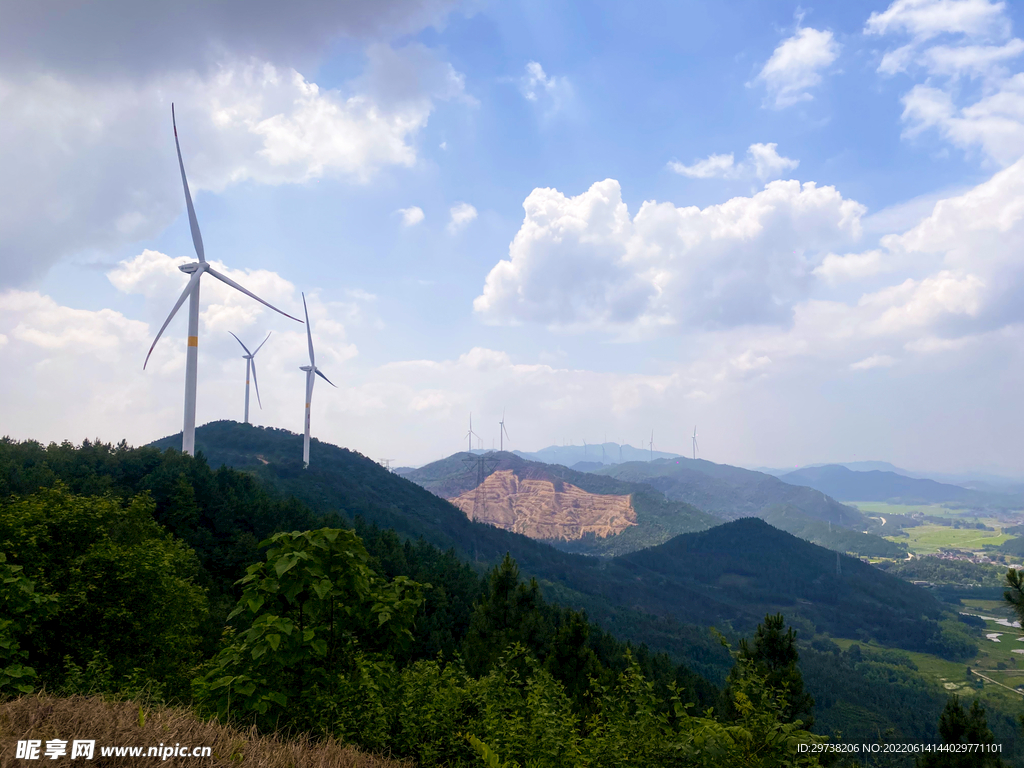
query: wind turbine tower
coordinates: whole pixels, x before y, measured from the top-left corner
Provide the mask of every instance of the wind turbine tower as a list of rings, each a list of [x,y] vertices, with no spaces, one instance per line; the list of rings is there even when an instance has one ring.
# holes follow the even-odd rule
[[[696,427],[695,425],[692,437],[693,459],[696,460],[696,454],[698,450],[697,437]]]
[[[469,431],[466,436],[468,440],[468,452],[473,453],[472,442],[473,437],[477,437],[479,440],[479,436],[472,430],[472,416],[470,413],[469,427]]]
[[[315,365],[314,350],[311,337],[311,332],[305,298],[302,293],[306,322],[308,349],[310,362],[308,366],[301,366],[300,369],[306,373],[305,418],[303,450],[303,468],[308,468],[309,463],[311,399],[316,376],[318,375],[333,387],[337,388]]]
[[[246,379],[244,409],[244,423],[249,424],[250,380],[250,371],[254,383],[259,406],[261,407],[254,357],[266,342],[271,334],[269,333],[262,343],[258,346],[254,352],[250,352],[241,341],[233,332],[228,332],[239,342],[246,354],[242,356],[247,361],[246,372]]]
[[[197,262],[181,265],[179,269],[190,276],[188,283],[155,338],[144,363],[144,371],[155,345],[187,297],[189,300],[188,331],[186,357],[185,395],[182,452],[194,456],[198,349],[200,279],[206,273],[279,313],[298,322],[302,322],[265,301],[213,268],[206,260],[201,234],[189,190],[177,135],[174,107],[172,103],[172,123],[193,244],[198,258]]]
[[[652,429],[650,445],[650,451],[651,459],[649,460],[653,461],[653,429]]]
[[[500,437],[501,441],[500,446],[500,450],[503,451],[503,439],[508,436],[504,420],[505,416],[505,412],[503,408],[502,420],[499,422],[500,430]]]

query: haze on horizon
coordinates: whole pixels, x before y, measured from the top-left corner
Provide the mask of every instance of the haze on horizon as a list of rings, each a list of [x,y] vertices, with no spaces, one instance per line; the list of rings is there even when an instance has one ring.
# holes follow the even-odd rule
[[[186,281],[176,265],[194,259],[171,132],[171,100],[208,258],[257,295],[295,315],[306,291],[318,357],[340,389],[316,391],[313,436],[403,465],[417,466],[464,449],[469,417],[488,448],[504,408],[512,449],[532,451],[567,440],[640,444],[654,428],[655,449],[687,455],[696,423],[703,459],[743,466],[792,467],[824,462],[882,460],[916,471],[1024,474],[1022,384],[1024,369],[1024,6],[989,0],[902,0],[821,5],[680,3],[559,5],[475,0],[249,2],[154,4],[0,1],[0,159],[6,181],[0,196],[0,434],[49,441],[95,438],[141,444],[181,430],[186,318],[179,312],[143,373],[145,351]],[[248,344],[274,332],[258,360],[262,409],[251,407],[252,422],[302,432],[305,331],[222,285],[202,288],[198,423],[242,416],[245,363],[229,330]]]

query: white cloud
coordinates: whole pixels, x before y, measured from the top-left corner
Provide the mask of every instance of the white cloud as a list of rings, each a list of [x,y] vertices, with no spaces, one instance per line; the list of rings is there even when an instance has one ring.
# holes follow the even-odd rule
[[[754,167],[755,174],[759,179],[764,180],[777,177],[787,171],[796,169],[799,165],[799,160],[781,156],[777,153],[777,144],[773,143],[763,144],[759,143],[751,145],[748,149],[748,155]]]
[[[758,143],[750,145],[747,152],[748,161],[736,165],[733,154],[723,155],[712,154],[707,158],[688,166],[673,160],[667,166],[676,173],[692,178],[704,179],[709,178],[738,178],[748,176],[755,176],[763,181],[772,178],[776,178],[783,173],[798,167],[800,161],[778,155],[776,143]]]
[[[821,264],[811,271],[832,285],[843,282],[873,276],[885,270],[886,266],[882,252],[876,249],[862,253],[853,253],[840,256],[833,253],[826,255]]]
[[[460,231],[477,217],[477,211],[473,205],[464,202],[455,204],[450,210],[450,220],[447,226],[449,233],[454,234]]]
[[[631,220],[616,180],[598,182],[583,194],[570,198],[553,189],[535,189],[524,203],[526,217],[509,250],[509,259],[501,261],[488,274],[482,294],[474,301],[474,309],[489,323],[534,322],[570,330],[596,329],[631,334],[672,326],[689,329],[787,321],[793,302],[804,294],[814,265],[834,246],[857,241],[864,207],[843,197],[833,188],[795,181],[774,181],[752,197],[738,197],[718,206],[678,208],[670,203],[645,202]]]
[[[841,46],[835,40],[832,31],[798,28],[795,34],[781,42],[755,79],[765,85],[767,92],[767,103],[778,110],[813,98],[810,90],[821,83],[822,77],[821,72],[833,63],[839,55]]]
[[[401,215],[402,219],[402,225],[405,227],[413,226],[423,221],[425,217],[423,210],[417,206],[413,206],[408,208],[399,209],[395,212]]]
[[[721,177],[730,177],[735,175],[734,157],[731,153],[727,155],[713,154],[703,160],[698,161],[691,165],[687,166],[677,161],[670,161],[669,168],[678,174],[693,178],[703,179]]]
[[[1013,74],[1024,52],[1024,40],[1011,37],[1012,26],[1004,3],[987,0],[897,0],[883,13],[873,13],[865,25],[865,34],[902,35],[908,42],[884,54],[877,69],[880,73],[891,76],[900,72],[924,78],[903,96],[904,137],[915,139],[931,129],[954,145],[966,150],[979,148],[986,158],[1001,165],[1008,165],[1024,154],[1024,73]],[[964,89],[959,82],[965,77],[978,81],[980,88]]]
[[[854,371],[867,370],[880,367],[889,367],[895,364],[896,360],[890,356],[886,355],[874,355],[849,365],[849,368]]]
[[[896,0],[883,12],[873,12],[866,23],[864,32],[868,34],[886,34],[903,32],[919,40],[929,40],[942,34],[963,34],[971,36],[985,36],[1002,35],[1008,33],[1008,22],[1005,16],[1005,3],[986,0]]]
[[[414,142],[439,100],[470,101],[464,92],[462,75],[418,43],[395,49],[381,42],[368,47],[364,75],[336,89],[324,89],[295,70],[260,59],[223,57],[202,72],[169,70],[137,78],[84,78],[78,73],[0,70],[0,159],[8,183],[0,197],[0,239],[6,244],[0,255],[0,285],[19,285],[43,274],[57,259],[94,248],[109,249],[155,236],[183,210],[169,118],[171,96],[175,99],[183,156],[202,222],[202,190],[219,191],[244,180],[264,184],[301,183],[326,176],[358,184],[368,183],[383,167],[412,167],[418,158]]]
[[[545,72],[541,64],[535,61],[529,61],[526,66],[526,72],[519,82],[520,91],[526,100],[546,105],[548,115],[552,114],[562,108],[572,96],[573,91],[570,83],[566,77],[548,76]]]

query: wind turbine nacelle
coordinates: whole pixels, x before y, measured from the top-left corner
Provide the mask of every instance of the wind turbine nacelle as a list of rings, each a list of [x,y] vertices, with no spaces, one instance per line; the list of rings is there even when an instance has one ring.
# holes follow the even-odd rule
[[[187,274],[192,274],[202,267],[200,262],[186,263],[188,264],[179,265],[179,270]]]
[[[301,366],[299,370],[306,372],[309,372],[314,370],[315,369],[311,366],[307,365],[305,366]]]

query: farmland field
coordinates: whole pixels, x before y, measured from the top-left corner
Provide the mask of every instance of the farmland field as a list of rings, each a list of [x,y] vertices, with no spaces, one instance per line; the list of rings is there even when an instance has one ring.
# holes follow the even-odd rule
[[[892,541],[905,543],[913,554],[933,554],[944,548],[951,548],[980,551],[987,546],[997,546],[1014,537],[1002,533],[1000,529],[989,531],[974,529],[957,529],[950,526],[934,525],[923,525],[904,529],[904,535],[885,537]]]

